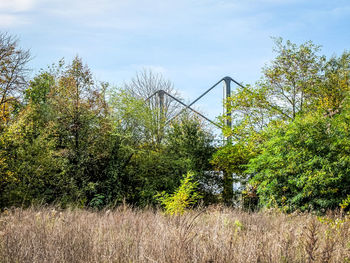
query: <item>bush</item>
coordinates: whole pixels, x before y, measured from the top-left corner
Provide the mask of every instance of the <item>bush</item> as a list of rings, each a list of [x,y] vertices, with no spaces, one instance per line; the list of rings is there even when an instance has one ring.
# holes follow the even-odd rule
[[[327,211],[325,210],[339,208],[339,203],[346,198],[350,190],[349,171],[350,160],[349,155],[350,146],[349,142],[350,132],[350,111],[347,110],[340,114],[331,118],[315,114],[304,116],[287,125],[269,130],[270,139],[263,144],[261,153],[250,161],[248,172],[254,176],[250,183],[258,186],[257,191],[260,201],[260,205],[270,207],[276,206],[281,207],[285,211],[292,211],[299,209],[303,211],[308,210]]]
[[[165,213],[170,215],[183,214],[187,208],[196,203],[202,196],[196,191],[198,186],[198,182],[193,181],[194,174],[193,172],[189,172],[182,178],[180,187],[172,194],[168,195],[170,194],[164,192],[160,193],[155,196],[156,198],[161,204],[165,209]]]

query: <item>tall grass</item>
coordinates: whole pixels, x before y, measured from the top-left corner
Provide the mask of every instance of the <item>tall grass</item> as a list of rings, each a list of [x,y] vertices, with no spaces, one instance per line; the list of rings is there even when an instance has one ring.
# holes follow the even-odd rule
[[[180,216],[165,216],[160,211],[150,210],[138,210],[123,206],[115,210],[95,212],[84,210],[67,210],[61,211],[50,208],[15,209],[2,213],[0,217],[0,262],[142,262],[330,262],[350,262],[350,220],[332,215],[321,220],[315,216],[308,214],[284,214],[268,212],[251,213],[225,208],[211,208],[201,211],[191,211]]]

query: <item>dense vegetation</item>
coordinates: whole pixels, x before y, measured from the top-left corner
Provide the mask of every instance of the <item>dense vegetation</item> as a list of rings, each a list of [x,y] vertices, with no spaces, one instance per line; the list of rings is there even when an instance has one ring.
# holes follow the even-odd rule
[[[0,207],[19,206],[27,206],[34,203],[54,203],[62,205],[71,205],[101,207],[107,205],[116,205],[124,201],[139,206],[151,205],[155,203],[155,195],[159,192],[171,192],[178,187],[183,176],[188,171],[193,171],[200,183],[197,190],[202,192],[208,201],[214,198],[206,186],[211,181],[220,181],[206,172],[212,170],[209,160],[214,151],[213,137],[195,116],[184,115],[170,126],[164,127],[164,121],[172,117],[177,106],[167,99],[161,113],[157,104],[152,105],[143,101],[156,90],[163,89],[172,93],[172,85],[157,74],[147,71],[141,73],[124,87],[119,88],[109,87],[107,83],[95,81],[88,67],[77,56],[68,66],[63,60],[40,73],[27,83],[17,85],[17,79],[24,79],[26,71],[12,66],[14,59],[26,63],[17,55],[25,52],[17,47],[17,42],[8,35],[2,35],[2,46],[5,53],[1,58],[2,67],[1,80],[3,84],[0,89],[2,97],[0,130],[1,134],[0,145]],[[13,87],[10,94],[9,86]]]
[[[108,83],[96,81],[87,65],[78,56],[68,65],[62,60],[29,79],[27,65],[30,58],[29,52],[19,48],[17,40],[7,34],[0,34],[0,208],[41,203],[54,203],[63,206],[98,207],[113,206],[124,202],[138,206],[155,205],[160,192],[164,195],[179,192],[182,176],[191,171],[191,180],[196,180],[194,195],[201,198],[204,203],[223,202],[233,204],[233,194],[220,196],[222,187],[239,181],[240,187],[235,195],[244,207],[279,207],[286,211],[301,210],[324,210],[338,208],[340,203],[346,209],[350,200],[350,125],[350,52],[344,52],[341,56],[328,58],[319,54],[320,48],[310,42],[299,45],[276,39],[276,57],[263,71],[262,79],[254,85],[236,89],[226,103],[232,109],[233,129],[223,128],[224,133],[229,139],[226,145],[218,148],[214,142],[214,136],[201,120],[188,113],[165,125],[179,109],[179,105],[170,100],[164,101],[161,109],[157,101],[145,99],[160,89],[177,95],[171,83],[158,74],[146,70],[121,87],[111,87]],[[222,181],[222,172],[227,175]]]
[[[253,86],[238,88],[227,102],[232,111],[234,125],[232,129],[225,129],[226,136],[231,136],[232,143],[221,148],[214,154],[213,163],[229,173],[245,185],[242,199],[245,206],[279,207],[286,211],[292,211],[296,209],[324,211],[338,207],[341,202],[349,204],[350,198],[349,131],[350,103],[349,99],[350,79],[350,53],[346,51],[339,57],[334,56],[329,59],[318,54],[320,48],[310,42],[299,45],[276,39],[276,56],[270,65],[264,68],[261,80]]]

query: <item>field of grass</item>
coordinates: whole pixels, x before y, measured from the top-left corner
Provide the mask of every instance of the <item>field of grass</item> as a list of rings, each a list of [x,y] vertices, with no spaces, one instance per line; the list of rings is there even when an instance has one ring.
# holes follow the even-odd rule
[[[271,211],[267,212],[251,213],[220,207],[191,211],[179,216],[167,216],[157,210],[138,210],[122,206],[117,209],[97,212],[82,210],[61,210],[49,208],[15,209],[3,212],[0,216],[0,262],[138,262],[350,262],[350,218],[331,215],[322,219],[309,214],[284,214]]]

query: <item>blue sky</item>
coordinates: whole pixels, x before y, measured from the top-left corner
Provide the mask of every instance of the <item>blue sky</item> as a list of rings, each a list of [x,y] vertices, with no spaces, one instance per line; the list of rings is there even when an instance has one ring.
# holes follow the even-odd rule
[[[33,74],[64,57],[69,62],[77,53],[90,67],[97,78],[120,86],[143,68],[149,68],[161,73],[167,78],[171,79],[177,89],[187,101],[193,100],[223,76],[228,75],[242,83],[254,83],[261,75],[261,68],[274,57],[272,37],[282,37],[296,43],[300,43],[310,40],[322,46],[322,53],[328,56],[341,53],[350,46],[350,1],[294,0],[240,0],[172,0],[33,0],[0,0],[0,30],[16,35],[20,38],[20,46],[30,50],[34,58],[31,63]],[[221,113],[222,90],[218,88],[196,106],[213,118]]]

